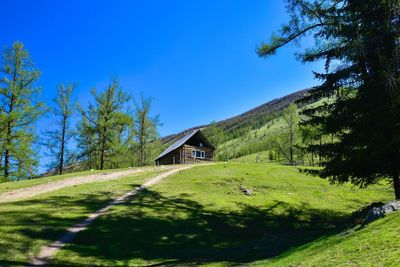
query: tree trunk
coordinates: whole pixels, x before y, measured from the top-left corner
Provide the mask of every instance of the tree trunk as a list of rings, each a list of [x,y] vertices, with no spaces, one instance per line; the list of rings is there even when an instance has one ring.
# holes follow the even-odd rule
[[[63,119],[62,137],[61,142],[61,146],[59,166],[59,174],[60,176],[63,172],[64,164],[64,159],[65,141],[66,123],[66,118]]]
[[[103,139],[102,145],[100,157],[100,165],[99,169],[102,170],[104,169],[104,152],[105,148],[104,144],[104,140]]]
[[[10,156],[10,151],[11,141],[12,127],[12,121],[10,117],[7,119],[9,119],[7,123],[7,134],[6,141],[5,160],[4,173],[5,179],[8,179],[9,178],[9,174]],[[8,115],[12,114],[14,106],[14,99],[15,101],[14,95],[12,95],[10,100],[9,109],[9,113]]]
[[[6,148],[5,153],[5,159],[4,172],[4,176],[6,180],[8,179],[9,175],[9,150],[10,149]]]
[[[290,127],[289,125],[290,131],[290,165],[294,165],[293,162],[293,122],[291,119],[290,123]]]
[[[312,151],[311,153],[311,166],[315,167],[314,166],[314,155]]]
[[[395,198],[396,200],[400,200],[400,183],[399,172],[396,172],[394,176],[393,177],[393,182],[395,194]]]
[[[6,141],[5,158],[4,173],[5,179],[7,179],[9,178],[9,174],[10,156],[10,151],[11,141],[12,126],[10,120],[7,125],[7,137]]]

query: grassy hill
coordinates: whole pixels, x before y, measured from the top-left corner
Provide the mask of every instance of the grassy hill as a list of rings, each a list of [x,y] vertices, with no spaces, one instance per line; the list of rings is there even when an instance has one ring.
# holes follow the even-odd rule
[[[363,229],[344,235],[337,235],[325,236],[317,240],[292,249],[284,253],[269,260],[258,261],[250,264],[256,266],[351,266],[400,266],[400,240],[399,236],[400,228],[400,215],[398,212],[372,223]]]
[[[258,266],[398,266],[400,252],[400,213],[396,213],[358,230],[359,211],[375,202],[388,202],[394,193],[383,184],[364,189],[358,189],[349,185],[341,186],[330,185],[327,181],[300,173],[296,167],[274,164],[220,163],[209,166],[198,166],[170,177],[125,203],[114,207],[106,214],[100,217],[85,231],[78,234],[77,239],[56,254],[53,266],[136,266],[141,265],[182,266],[195,265],[228,266],[242,264]],[[0,266],[25,266],[31,257],[37,253],[41,247],[54,241],[68,228],[111,201],[113,197],[123,194],[163,170],[159,169],[136,174],[114,180],[97,182],[70,187],[22,200],[4,203],[0,207]],[[253,196],[247,196],[240,190],[241,186],[253,191]],[[56,179],[69,179],[68,176],[57,178],[51,177],[40,179],[43,183]],[[24,182],[20,188],[32,186]],[[3,187],[12,184],[6,182]]]
[[[228,266],[243,264],[264,266],[270,264],[278,266],[325,266],[341,264],[371,266],[379,261],[393,264],[400,253],[396,249],[399,245],[398,234],[400,214],[395,214],[347,235],[339,235],[355,224],[354,213],[367,206],[372,202],[387,201],[392,198],[392,192],[382,185],[361,190],[348,185],[339,187],[331,185],[324,180],[302,174],[294,167],[271,164],[244,164],[231,163],[197,167],[182,172],[165,180],[126,203],[113,208],[109,213],[101,217],[87,230],[79,234],[76,240],[67,246],[57,254],[54,263],[62,266],[108,266],[113,265],[130,266],[155,265],[182,266],[195,265]],[[239,189],[240,185],[253,190],[253,196],[246,196]],[[385,258],[384,262],[376,257],[377,255]],[[387,254],[389,247],[394,248]]]

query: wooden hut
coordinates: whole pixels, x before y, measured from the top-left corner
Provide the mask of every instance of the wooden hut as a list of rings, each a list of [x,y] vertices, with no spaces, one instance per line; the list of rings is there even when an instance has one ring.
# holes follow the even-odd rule
[[[214,160],[214,152],[215,148],[207,138],[203,134],[199,128],[181,138],[169,147],[158,156],[155,160],[157,165],[178,164],[188,164],[202,162],[208,162]]]

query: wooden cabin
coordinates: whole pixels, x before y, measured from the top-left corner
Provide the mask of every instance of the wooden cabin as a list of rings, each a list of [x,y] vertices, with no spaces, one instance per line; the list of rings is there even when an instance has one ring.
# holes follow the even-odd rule
[[[214,161],[214,154],[215,148],[207,138],[203,134],[200,129],[198,129],[188,134],[181,138],[169,147],[164,151],[155,159],[156,165],[181,164],[189,164],[203,162],[207,162]]]

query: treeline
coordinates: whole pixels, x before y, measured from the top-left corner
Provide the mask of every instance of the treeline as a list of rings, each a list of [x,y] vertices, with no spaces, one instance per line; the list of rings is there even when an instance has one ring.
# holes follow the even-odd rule
[[[47,107],[40,98],[41,89],[38,83],[40,72],[33,63],[28,52],[21,42],[15,42],[12,46],[4,49],[2,56],[0,78],[0,122],[2,126],[0,130],[0,170],[2,174],[2,180],[15,180],[35,177],[39,163],[39,151],[41,146],[46,148],[46,157],[50,159],[47,165],[50,172],[61,174],[66,171],[94,169],[117,168],[149,164],[160,149],[157,131],[159,120],[158,116],[152,117],[151,112],[152,99],[141,95],[137,100],[123,90],[116,79],[111,80],[108,86],[101,90],[91,89],[92,100],[85,107],[73,102],[72,95],[77,86],[77,83],[59,84],[53,107]],[[38,136],[36,132],[35,125],[39,118],[46,114],[52,116],[52,124],[50,130],[42,131]]]

